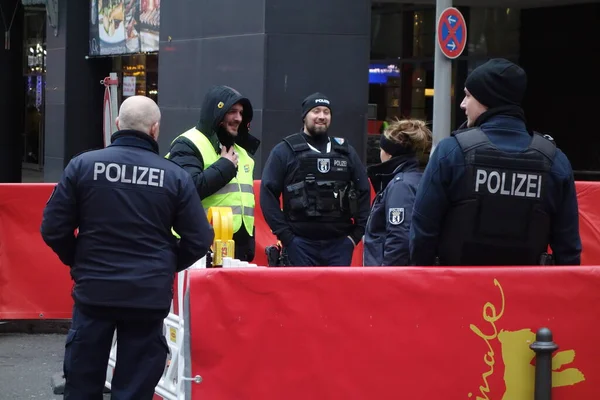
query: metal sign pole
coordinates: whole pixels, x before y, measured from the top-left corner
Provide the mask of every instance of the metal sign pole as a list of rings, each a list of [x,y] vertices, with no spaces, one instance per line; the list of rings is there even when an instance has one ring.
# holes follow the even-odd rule
[[[443,54],[438,45],[436,45],[435,55],[434,76],[433,129],[433,142],[431,154],[439,142],[443,139],[450,136],[451,130],[451,83],[452,61]],[[436,0],[436,21],[438,21],[444,10],[452,6],[452,0]]]

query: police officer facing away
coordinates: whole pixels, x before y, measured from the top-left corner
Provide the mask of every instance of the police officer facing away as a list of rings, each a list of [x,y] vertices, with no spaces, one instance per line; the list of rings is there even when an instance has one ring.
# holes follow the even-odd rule
[[[149,98],[134,95],[122,103],[117,121],[118,132],[112,135],[112,144],[104,149],[82,153],[70,161],[44,210],[41,233],[45,242],[71,270],[71,276],[75,283],[72,293],[74,301],[72,324],[67,336],[64,361],[65,399],[98,399],[102,396],[113,335],[116,328],[118,344],[118,358],[112,385],[112,398],[122,400],[152,399],[155,388],[165,368],[168,349],[163,333],[163,319],[169,314],[175,273],[184,270],[206,254],[214,238],[214,232],[208,222],[191,178],[182,168],[160,156],[156,140],[159,134],[160,112],[157,105]],[[181,236],[179,243],[171,232],[172,226]]]
[[[366,171],[354,149],[345,139],[329,136],[328,131],[331,121],[331,101],[322,93],[314,93],[306,98],[302,104],[303,131],[289,136],[274,147],[265,165],[261,182],[260,202],[265,219],[272,231],[283,244],[290,266],[350,266],[354,248],[362,238],[369,212],[370,190]],[[280,207],[280,195],[283,195],[283,212]]]
[[[202,104],[200,118],[197,126],[178,136],[172,143],[167,157],[185,169],[192,177],[205,210],[214,206],[231,207],[233,212],[233,239],[235,243],[235,258],[244,261],[252,262],[255,252],[254,221],[254,209],[255,205],[253,185],[254,161],[251,157],[259,147],[260,141],[248,133],[253,116],[253,109],[250,101],[235,90],[226,86],[215,86],[206,94]]]
[[[409,265],[409,232],[412,216],[412,210],[418,185],[422,175],[419,165],[417,154],[430,150],[432,134],[424,121],[414,120],[396,120],[389,125],[380,139],[380,154],[381,164],[370,166],[367,171],[376,195],[367,224],[364,239],[363,266],[404,266]]]
[[[460,106],[467,115],[467,129],[461,129],[440,142],[432,155],[419,187],[414,207],[411,231],[411,262],[416,265],[432,265],[438,256],[440,265],[537,265],[550,244],[556,265],[580,265],[581,243],[579,233],[577,200],[572,169],[567,158],[549,138],[528,131],[521,104],[526,88],[526,74],[520,67],[504,59],[493,59],[472,71],[465,82],[465,97]]]

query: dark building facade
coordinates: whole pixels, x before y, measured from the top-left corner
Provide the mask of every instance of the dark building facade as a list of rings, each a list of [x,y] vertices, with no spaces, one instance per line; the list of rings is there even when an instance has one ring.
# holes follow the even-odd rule
[[[285,136],[301,129],[300,104],[303,98],[316,90],[327,94],[334,104],[332,134],[346,137],[366,162],[376,162],[377,152],[368,152],[368,138],[376,139],[382,121],[397,117],[413,117],[433,121],[433,78],[435,45],[435,2],[429,1],[404,2],[400,1],[338,0],[295,2],[288,0],[185,0],[171,1],[145,0],[21,0],[0,0],[4,26],[0,31],[0,46],[5,42],[6,31],[10,32],[9,45],[0,47],[0,181],[5,182],[37,181],[56,182],[69,159],[79,152],[102,146],[104,80],[112,71],[119,75],[118,103],[128,94],[144,94],[157,100],[163,115],[160,140],[161,152],[165,154],[172,139],[196,123],[205,91],[214,84],[230,85],[251,99],[255,110],[251,131],[263,141],[256,158],[256,178],[260,178],[262,167],[272,147]],[[521,64],[529,75],[529,86],[524,107],[531,128],[552,134],[571,160],[578,179],[594,179],[600,175],[600,142],[589,119],[600,100],[599,60],[592,56],[600,50],[600,45],[588,32],[600,19],[600,2],[584,2],[578,4],[547,0],[502,1],[498,0],[466,1],[456,4],[467,20],[468,38],[466,51],[452,63],[452,126],[457,126],[465,120],[459,106],[467,73],[491,57],[505,57]],[[124,8],[123,25],[105,26],[101,4]],[[120,28],[128,41],[115,44],[101,32],[102,27],[112,34]],[[126,15],[138,12],[140,29],[132,30]],[[161,27],[155,38],[142,27],[159,22]],[[129,39],[139,35],[140,39],[131,47]],[[107,52],[98,43],[104,39]]]

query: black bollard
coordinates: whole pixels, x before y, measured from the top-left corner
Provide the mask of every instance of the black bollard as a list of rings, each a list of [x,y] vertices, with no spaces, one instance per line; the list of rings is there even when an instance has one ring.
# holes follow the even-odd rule
[[[547,328],[540,328],[536,334],[536,341],[529,346],[536,354],[535,385],[534,400],[551,400],[552,384],[552,353],[558,349],[558,347],[553,341],[552,332]]]

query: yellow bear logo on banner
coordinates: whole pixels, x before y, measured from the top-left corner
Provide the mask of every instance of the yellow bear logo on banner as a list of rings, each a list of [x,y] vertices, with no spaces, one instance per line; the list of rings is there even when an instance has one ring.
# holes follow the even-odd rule
[[[505,308],[505,298],[503,290],[498,280],[494,279],[494,284],[500,290],[501,304],[499,309],[491,302],[484,303],[483,312],[483,320],[489,324],[483,332],[477,325],[471,324],[470,329],[480,338],[484,340],[489,349],[482,359],[488,368],[481,376],[482,380],[475,400],[490,400],[491,390],[487,379],[494,374],[495,354],[492,345],[492,341],[496,340],[501,344],[502,352],[502,360],[505,366],[504,380],[506,389],[501,400],[528,400],[533,399],[535,379],[535,368],[531,363],[536,354],[528,347],[536,340],[535,333],[528,329],[514,331],[498,330],[496,323],[502,318]],[[575,350],[556,351],[552,360],[552,387],[560,387],[574,385],[585,380],[584,374],[576,368],[568,368],[558,372],[561,367],[572,363],[575,358]],[[476,394],[468,392],[468,398],[472,398]]]
[[[523,329],[515,332],[503,331],[498,334],[498,339],[502,346],[502,356],[505,366],[504,378],[506,390],[501,400],[531,400],[534,395],[535,367],[530,363],[536,355],[528,346],[535,341],[537,335],[529,329]],[[585,380],[583,373],[575,368],[568,368],[561,371],[556,371],[564,366],[574,362],[575,354],[574,350],[557,351],[552,358],[552,387],[560,387],[574,385]]]

